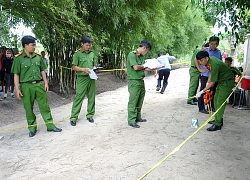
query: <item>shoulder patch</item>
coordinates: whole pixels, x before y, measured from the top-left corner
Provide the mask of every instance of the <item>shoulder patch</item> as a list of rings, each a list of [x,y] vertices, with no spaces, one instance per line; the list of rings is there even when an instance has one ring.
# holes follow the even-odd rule
[[[79,49],[75,51],[75,53],[80,52],[84,52],[84,50]]]
[[[211,71],[212,69],[210,64],[209,64],[205,67],[207,67],[207,69]]]
[[[35,52],[35,54],[41,56],[41,54],[37,52]]]
[[[135,51],[131,51],[137,56],[140,56],[142,54],[138,53],[138,51],[136,49]]]
[[[14,57],[17,57],[23,54],[21,53],[16,54]]]

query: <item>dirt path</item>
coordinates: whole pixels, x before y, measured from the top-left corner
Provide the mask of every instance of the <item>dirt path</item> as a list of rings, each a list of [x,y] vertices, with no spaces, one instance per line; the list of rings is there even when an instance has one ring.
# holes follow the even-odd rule
[[[68,120],[72,103],[51,109],[53,116],[58,127],[64,128],[62,133],[47,133],[44,125],[39,126],[37,135],[29,139],[27,128],[20,128],[12,131],[0,132],[4,137],[0,142],[0,179],[9,180],[45,180],[50,179],[57,180],[61,179],[88,180],[135,180],[139,178],[193,133],[196,129],[191,128],[191,118],[198,118],[201,125],[209,116],[198,112],[198,107],[186,104],[189,74],[187,68],[171,71],[168,87],[165,94],[155,92],[156,79],[151,76],[145,78],[146,87],[147,91],[143,107],[143,117],[149,121],[141,124],[141,129],[135,129],[127,125],[127,106],[128,96],[127,87],[122,87],[118,89],[99,94],[96,99],[96,108],[95,123],[92,124],[85,120],[86,106],[86,100],[83,105],[80,119],[76,127],[71,127]],[[148,175],[145,179],[150,180],[199,180],[250,180],[249,172],[250,168],[250,125],[249,120],[250,110],[237,110],[228,105],[224,117],[224,126],[221,131],[211,132],[206,131],[207,126],[199,132],[178,151]],[[1,126],[1,130],[26,125],[25,120]],[[38,122],[42,123],[41,117],[37,116]]]

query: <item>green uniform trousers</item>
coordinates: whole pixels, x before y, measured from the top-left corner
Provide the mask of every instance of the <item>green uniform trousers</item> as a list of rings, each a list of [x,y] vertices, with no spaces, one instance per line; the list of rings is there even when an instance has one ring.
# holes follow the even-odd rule
[[[80,112],[85,95],[87,95],[88,101],[87,108],[87,112],[86,117],[88,118],[94,116],[95,110],[95,96],[96,90],[95,81],[94,79],[90,79],[88,75],[86,76],[81,75],[77,77],[76,84],[76,95],[75,95],[72,107],[70,120],[77,120],[80,113]]]
[[[128,109],[128,122],[129,124],[136,123],[134,122],[138,119],[141,119],[141,110],[143,103],[146,91],[145,92],[145,87],[144,80],[129,80],[128,85],[129,96]]]
[[[219,108],[226,100],[232,91],[232,90],[234,86],[235,85],[234,80],[230,80],[232,81],[229,81],[218,83],[214,98],[214,102],[215,110],[217,111]],[[226,105],[226,102],[215,115],[215,123],[213,123],[217,126],[221,126],[222,122],[222,120]]]
[[[21,85],[21,89],[20,89],[23,96],[21,96],[21,97],[24,107],[26,113],[26,117],[29,131],[32,132],[36,131],[37,128],[36,117],[33,111],[34,102],[36,99],[41,114],[45,123],[47,127],[47,130],[51,130],[55,128],[56,127],[53,123],[53,121],[50,109],[48,102],[48,100],[45,89],[44,88],[43,82],[39,82],[35,84],[27,83],[22,83]]]
[[[193,67],[190,67],[189,71],[190,79],[189,83],[188,98],[187,102],[191,102],[194,98],[195,94],[196,96],[197,90],[199,85],[200,73],[197,68]]]

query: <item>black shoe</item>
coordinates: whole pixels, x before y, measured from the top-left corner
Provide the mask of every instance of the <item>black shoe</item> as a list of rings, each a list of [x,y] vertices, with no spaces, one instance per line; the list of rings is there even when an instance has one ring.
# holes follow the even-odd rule
[[[87,118],[87,119],[90,123],[94,123],[94,119],[91,117]]]
[[[208,111],[207,111],[204,109],[198,111],[205,114],[209,114]]]
[[[129,126],[136,128],[140,128],[140,126],[136,123],[131,123],[133,124],[129,124]]]
[[[215,120],[211,120],[213,121],[209,121],[208,124],[214,124]],[[223,126],[223,120],[222,118],[222,122],[221,126]]]
[[[36,130],[33,132],[29,132],[29,137],[31,137],[35,136],[37,131]]]
[[[160,89],[160,87],[156,87],[156,91],[159,91]]]
[[[139,122],[146,122],[148,120],[144,119],[138,119],[137,118],[136,123]]]
[[[47,131],[52,132],[61,132],[63,130],[60,128],[55,127],[55,128],[51,130],[47,130]]]
[[[76,126],[76,121],[72,120],[71,119],[70,123],[72,126]]]
[[[207,131],[214,131],[221,130],[221,126],[217,126],[213,124],[211,127],[207,128]]]
[[[211,120],[213,121],[209,121],[208,124],[214,124],[215,120]]]
[[[187,104],[193,105],[197,105],[197,103],[193,101],[189,101],[191,102],[187,102]]]
[[[165,93],[161,91],[160,93],[163,94]]]

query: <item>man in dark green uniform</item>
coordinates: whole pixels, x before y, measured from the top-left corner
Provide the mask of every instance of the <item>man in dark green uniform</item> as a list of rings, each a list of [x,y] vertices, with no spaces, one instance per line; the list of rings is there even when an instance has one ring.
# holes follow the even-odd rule
[[[71,126],[76,126],[76,122],[78,118],[82,105],[85,95],[87,95],[88,100],[86,117],[89,122],[93,123],[94,121],[93,117],[95,112],[95,95],[96,91],[95,80],[90,78],[89,74],[91,70],[95,70],[97,65],[97,61],[94,58],[94,54],[90,49],[92,44],[92,40],[91,37],[87,36],[83,36],[81,42],[82,49],[76,52],[73,56],[72,69],[76,71],[77,72],[76,89],[76,93],[72,107],[70,121]]]
[[[226,57],[225,59],[225,63],[231,70],[234,75],[235,82],[239,83],[238,82],[242,75],[242,73],[239,69],[234,66],[232,66],[232,61],[233,61],[232,57]],[[235,98],[236,94],[235,94],[236,92],[237,91],[233,92],[233,93],[229,99],[229,104],[234,104],[235,102],[233,101],[237,100]]]
[[[14,82],[15,86],[16,96],[19,100],[22,99],[22,100],[26,114],[27,124],[28,122],[28,128],[30,132],[29,135],[31,137],[35,136],[37,129],[36,117],[33,111],[33,106],[36,99],[40,112],[45,122],[47,127],[47,131],[60,132],[63,130],[58,128],[53,124],[53,120],[48,102],[48,99],[46,93],[49,89],[46,77],[44,70],[47,68],[41,56],[35,53],[34,53],[36,45],[34,37],[30,36],[24,36],[21,41],[22,41],[22,45],[24,49],[22,53],[21,53],[15,58],[13,63],[11,72],[14,73]],[[19,82],[20,84],[20,90],[19,87]]]
[[[200,64],[199,66],[198,62],[196,58],[196,54],[201,50],[199,49],[195,49],[192,56],[191,61],[191,65],[189,71],[190,78],[189,85],[188,95],[187,104],[193,105],[197,105],[197,99],[195,97],[199,85],[200,73],[205,72],[207,71],[205,69],[201,69]]]
[[[233,61],[232,57],[226,57],[225,59],[225,63],[231,70],[234,75],[235,79],[237,76],[242,76],[242,74],[240,70],[234,66],[232,66],[232,61]]]
[[[201,91],[197,93],[196,97],[200,97],[202,94],[208,90],[213,87],[216,82],[218,83],[214,98],[214,102],[215,110],[218,111],[215,115],[215,119],[212,123],[214,124],[210,127],[206,129],[209,131],[213,131],[220,130],[222,125],[223,125],[223,116],[226,104],[227,103],[224,103],[230,94],[235,84],[234,80],[234,76],[232,72],[228,66],[220,60],[218,58],[211,56],[210,58],[208,52],[204,51],[201,51],[197,53],[196,58],[201,65],[205,65],[210,71],[210,76],[208,81],[208,85]]]
[[[129,99],[128,106],[128,122],[129,126],[131,126],[135,128],[139,128],[140,126],[136,123],[139,122],[146,122],[146,119],[142,119],[141,116],[141,110],[145,95],[145,87],[143,77],[144,79],[145,75],[144,71],[147,66],[145,63],[145,60],[144,55],[152,48],[151,44],[147,41],[143,40],[140,44],[137,50],[129,53],[127,57],[127,73],[129,81],[128,82]]]

